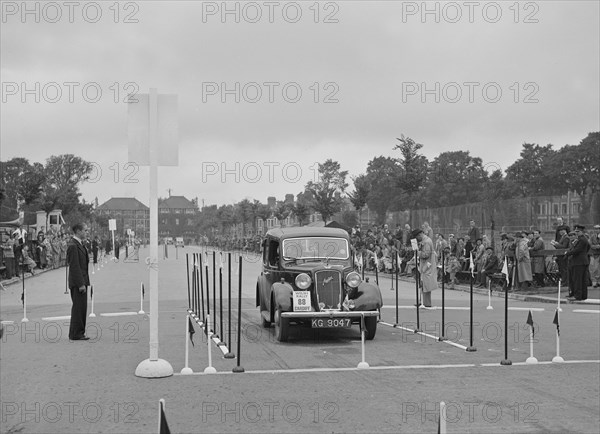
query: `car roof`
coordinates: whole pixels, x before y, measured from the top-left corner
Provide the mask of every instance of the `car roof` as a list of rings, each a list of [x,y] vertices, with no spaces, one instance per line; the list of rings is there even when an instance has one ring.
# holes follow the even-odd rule
[[[347,239],[349,238],[347,231],[338,228],[318,227],[291,227],[289,228],[277,228],[269,230],[266,235],[271,237],[285,239],[299,237],[339,237]]]

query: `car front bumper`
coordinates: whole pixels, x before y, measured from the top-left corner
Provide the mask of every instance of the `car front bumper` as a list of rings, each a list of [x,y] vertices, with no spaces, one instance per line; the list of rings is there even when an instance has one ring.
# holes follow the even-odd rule
[[[320,311],[322,312],[282,312],[281,315],[282,318],[346,318],[359,318],[362,316],[367,317],[376,316],[380,315],[378,311],[324,311],[326,312]]]

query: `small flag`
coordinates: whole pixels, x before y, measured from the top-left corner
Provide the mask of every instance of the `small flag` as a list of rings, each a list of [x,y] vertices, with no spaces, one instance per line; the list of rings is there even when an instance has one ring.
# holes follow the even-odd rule
[[[141,284],[142,298],[144,298],[145,294],[144,284],[143,283]]]
[[[164,405],[162,401],[160,401],[160,429],[159,433],[162,434],[169,434],[171,433],[167,422],[165,413],[164,412]]]
[[[195,332],[193,325],[188,315],[188,331],[191,343],[194,347],[193,336],[193,335]]]
[[[474,267],[475,269],[474,263],[472,251],[470,253],[470,263],[469,265],[471,276],[474,277]]]
[[[505,278],[508,286],[509,282],[509,278],[508,263],[506,256],[505,256],[503,265],[502,272],[505,276]]]
[[[553,324],[557,325],[556,326],[557,331],[557,335],[560,336],[559,319],[558,308],[555,313],[554,319],[553,320]]]
[[[532,332],[532,337],[535,337],[535,332],[534,325],[532,317],[532,315],[531,311],[529,311],[528,316],[526,323],[531,326]]]
[[[93,284],[90,288],[90,299],[93,299]]]

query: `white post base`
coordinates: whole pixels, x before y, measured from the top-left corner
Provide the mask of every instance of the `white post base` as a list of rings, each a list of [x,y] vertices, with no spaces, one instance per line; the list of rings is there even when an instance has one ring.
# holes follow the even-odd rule
[[[362,361],[358,363],[357,368],[360,369],[368,369],[370,367],[368,363],[366,362],[362,362]]]
[[[22,318],[21,322],[29,322],[29,319],[27,317],[23,317],[25,318]]]
[[[205,375],[206,374],[213,374],[217,373],[216,369],[214,367],[210,366],[206,367],[204,370]]]
[[[553,363],[564,363],[564,359],[560,356],[555,356],[552,360]]]
[[[193,374],[193,370],[192,369],[188,367],[184,367],[181,371],[180,373],[183,375],[188,375]]]
[[[489,305],[488,305],[486,309],[489,310],[493,310],[493,306]]]
[[[89,317],[93,318],[97,316],[96,315],[95,313],[91,313],[90,312]]]
[[[146,313],[142,310],[138,311],[138,314],[144,314]]]
[[[169,362],[165,360],[161,359],[153,360],[147,359],[139,363],[135,371],[135,375],[139,377],[148,378],[161,378],[171,376],[173,375],[173,369]]]
[[[526,359],[526,364],[537,364],[538,362],[537,358],[533,357],[530,357]]]

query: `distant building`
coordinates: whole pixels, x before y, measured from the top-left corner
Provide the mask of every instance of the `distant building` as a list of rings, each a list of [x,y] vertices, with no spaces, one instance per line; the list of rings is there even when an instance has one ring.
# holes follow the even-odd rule
[[[171,196],[166,199],[159,199],[158,207],[159,217],[158,231],[160,237],[168,236],[175,237],[196,238],[196,216],[199,212],[197,202],[191,201],[183,196]]]
[[[112,198],[97,207],[96,211],[99,216],[106,216],[110,219],[115,219],[117,224],[117,229],[116,233],[124,237],[127,235],[127,228],[135,231],[136,237],[140,237],[144,239],[149,239],[150,224],[149,221],[149,208],[138,200],[134,198],[128,198],[122,197],[120,198]]]

